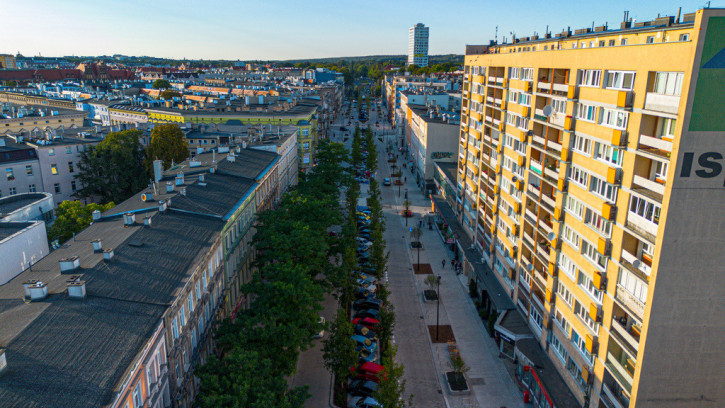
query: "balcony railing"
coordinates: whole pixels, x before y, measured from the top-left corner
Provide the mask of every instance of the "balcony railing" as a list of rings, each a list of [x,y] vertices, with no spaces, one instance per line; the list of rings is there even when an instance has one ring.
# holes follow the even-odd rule
[[[615,298],[620,301],[623,305],[641,319],[642,319],[644,314],[645,304],[635,297],[628,292],[625,288],[618,284],[616,289]]]
[[[633,380],[632,376],[612,353],[608,351],[606,362],[606,366],[610,371],[613,376],[617,379],[620,384],[626,391],[631,392],[631,389]]]
[[[612,328],[615,333],[622,339],[626,346],[632,349],[629,351],[636,356],[638,351],[639,343],[639,339],[635,338],[617,319],[612,319]]]
[[[645,99],[645,109],[655,111],[668,113],[677,115],[680,102],[680,96],[659,94],[656,93],[648,92]]]
[[[642,258],[638,258],[634,255],[625,249],[622,249],[621,256],[621,260],[625,261],[631,265],[647,276],[649,276],[651,272],[651,266],[646,263]]]
[[[661,184],[653,180],[648,179],[638,175],[634,175],[633,180],[634,183],[647,189],[660,195],[664,195],[665,188],[664,184]]]
[[[649,136],[648,135],[640,134],[639,144],[642,146],[670,152],[672,151],[672,142],[661,138]]]

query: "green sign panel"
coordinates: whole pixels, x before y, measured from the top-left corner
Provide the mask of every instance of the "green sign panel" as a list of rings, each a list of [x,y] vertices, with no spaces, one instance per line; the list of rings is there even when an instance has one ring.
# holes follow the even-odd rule
[[[722,91],[725,87],[725,17],[713,17],[708,20],[706,36],[703,45],[698,76],[689,127],[689,131],[725,131],[725,96]]]

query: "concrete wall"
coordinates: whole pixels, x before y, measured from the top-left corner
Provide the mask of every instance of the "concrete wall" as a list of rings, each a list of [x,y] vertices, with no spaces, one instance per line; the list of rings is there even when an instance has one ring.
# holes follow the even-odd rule
[[[34,185],[35,191],[39,192],[43,191],[43,185],[40,167],[38,159],[18,162],[8,163],[4,163],[0,165],[0,197],[5,197],[10,195],[10,188],[15,188],[15,194],[28,193],[30,192],[31,185]],[[12,169],[14,180],[8,180],[6,174],[7,168]],[[26,166],[30,166],[32,174],[28,174]]]
[[[0,242],[0,277],[0,285],[5,284],[31,265],[45,256],[49,253],[45,224],[44,222],[39,221]]]

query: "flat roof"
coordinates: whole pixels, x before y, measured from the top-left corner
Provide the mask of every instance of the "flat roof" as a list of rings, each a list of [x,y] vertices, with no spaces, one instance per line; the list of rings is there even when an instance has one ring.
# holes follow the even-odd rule
[[[35,224],[32,222],[0,222],[0,241],[1,241],[29,227]]]
[[[45,199],[47,193],[25,193],[23,194],[18,194],[0,198],[0,219],[3,215],[11,213],[36,202]]]

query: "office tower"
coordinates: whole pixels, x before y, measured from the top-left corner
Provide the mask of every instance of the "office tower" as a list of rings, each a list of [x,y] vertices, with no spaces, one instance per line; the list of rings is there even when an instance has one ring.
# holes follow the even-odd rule
[[[409,43],[407,65],[415,64],[420,67],[428,67],[428,53],[429,27],[425,27],[422,23],[419,23],[409,29]]]

